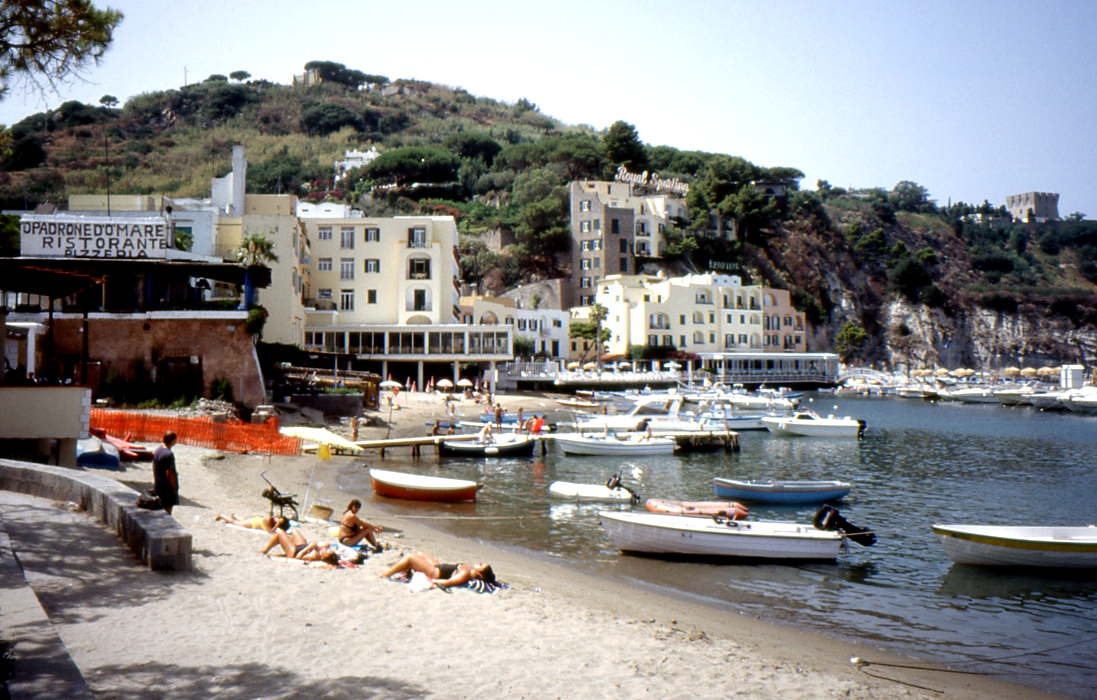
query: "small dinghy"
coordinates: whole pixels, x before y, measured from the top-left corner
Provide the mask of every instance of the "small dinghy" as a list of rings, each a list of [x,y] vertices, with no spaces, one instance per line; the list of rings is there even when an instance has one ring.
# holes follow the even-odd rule
[[[840,499],[849,493],[852,487],[851,483],[831,480],[827,481],[791,480],[743,481],[721,477],[717,477],[712,480],[716,497],[761,503],[784,504],[818,503]]]
[[[632,433],[623,438],[612,433],[606,434],[583,434],[577,433],[559,433],[554,436],[554,440],[564,454],[606,456],[635,456],[672,454],[676,448],[676,440],[666,437],[650,437],[643,433]]]
[[[1016,526],[938,524],[931,526],[947,555],[957,564],[992,566],[1060,568],[1097,568],[1097,526]]]
[[[429,476],[376,469],[370,469],[370,475],[374,493],[383,496],[411,500],[456,502],[465,501],[474,501],[481,485],[473,481]]]
[[[639,502],[639,496],[633,491],[622,484],[620,474],[615,474],[604,484],[588,484],[559,481],[552,482],[547,490],[553,496],[577,501],[602,502],[635,503]]]
[[[485,457],[506,457],[533,456],[536,439],[530,435],[517,433],[502,433],[494,436],[487,441],[461,441],[443,440],[439,446],[439,453],[444,456]]]
[[[875,535],[852,525],[830,506],[824,506],[816,515],[812,524],[806,525],[793,522],[763,521],[740,521],[717,517],[709,519],[682,515],[630,512],[599,512],[599,518],[603,529],[618,548],[624,552],[680,556],[719,557],[796,561],[805,560],[836,560],[847,538],[867,547],[875,541]]]
[[[646,500],[644,504],[647,511],[654,513],[700,517],[710,517],[717,516],[728,517],[737,520],[746,518],[749,514],[749,509],[743,504],[733,501],[683,501],[652,498]]]

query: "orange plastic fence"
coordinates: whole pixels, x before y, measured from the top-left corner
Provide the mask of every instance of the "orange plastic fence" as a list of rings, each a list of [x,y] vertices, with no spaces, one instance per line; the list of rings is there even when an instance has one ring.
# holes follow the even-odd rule
[[[283,435],[279,432],[277,418],[273,418],[262,424],[245,423],[235,419],[219,422],[208,417],[190,418],[156,415],[140,412],[92,408],[90,416],[90,427],[104,429],[111,435],[139,442],[159,442],[167,430],[175,431],[180,443],[231,452],[288,455],[301,454],[301,439]]]

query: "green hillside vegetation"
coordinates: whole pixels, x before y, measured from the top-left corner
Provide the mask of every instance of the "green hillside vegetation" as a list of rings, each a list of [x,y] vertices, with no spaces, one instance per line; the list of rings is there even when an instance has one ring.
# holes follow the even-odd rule
[[[690,182],[689,215],[670,226],[666,258],[644,261],[676,273],[709,269],[714,261],[747,279],[791,289],[796,303],[816,324],[846,322],[834,315],[835,293],[854,297],[865,329],[876,330],[878,308],[893,294],[946,311],[973,304],[999,310],[1040,308],[1088,324],[1097,323],[1097,224],[1077,215],[1048,224],[1016,224],[991,204],[936,206],[921,185],[904,180],[893,187],[847,191],[819,181],[816,193],[798,190],[802,173],[791,167],[764,168],[739,157],[643,143],[634,127],[622,120],[602,132],[587,126],[567,125],[545,115],[528,99],[509,104],[442,85],[368,74],[328,61],[306,63],[324,77],[323,84],[297,88],[253,79],[241,69],[175,90],[138,94],[118,109],[116,99],[105,95],[98,106],[69,101],[55,110],[30,116],[4,131],[0,143],[0,204],[9,209],[31,208],[42,202],[64,203],[68,193],[122,192],[207,197],[210,178],[226,174],[232,145],[246,145],[249,193],[294,192],[307,201],[346,201],[372,215],[419,213],[455,215],[462,235],[460,261],[463,277],[495,292],[521,282],[564,274],[568,236],[566,186],[573,179],[611,179],[618,166]],[[332,165],[346,149],[376,146],[383,155],[336,184]],[[714,213],[737,231],[739,240],[732,243],[706,236]],[[488,231],[512,234],[517,243],[501,252],[490,250],[478,237]],[[783,184],[789,193],[779,198],[762,195],[758,182]]]

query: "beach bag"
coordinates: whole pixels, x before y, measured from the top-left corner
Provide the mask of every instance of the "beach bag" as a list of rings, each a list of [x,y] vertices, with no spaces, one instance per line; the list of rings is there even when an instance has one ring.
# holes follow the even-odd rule
[[[137,507],[150,510],[159,510],[163,508],[159,497],[154,491],[146,490],[146,491],[139,493],[136,500]]]

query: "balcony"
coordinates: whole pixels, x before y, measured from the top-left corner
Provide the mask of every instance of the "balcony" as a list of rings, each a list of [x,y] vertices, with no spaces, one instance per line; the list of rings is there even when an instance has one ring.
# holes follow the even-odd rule
[[[427,240],[423,239],[410,239],[407,243],[407,248],[428,248],[430,244]]]
[[[429,272],[409,272],[408,279],[415,280],[430,280],[431,276]]]
[[[409,312],[427,312],[432,311],[432,305],[429,303],[410,303],[406,305],[405,310]]]

